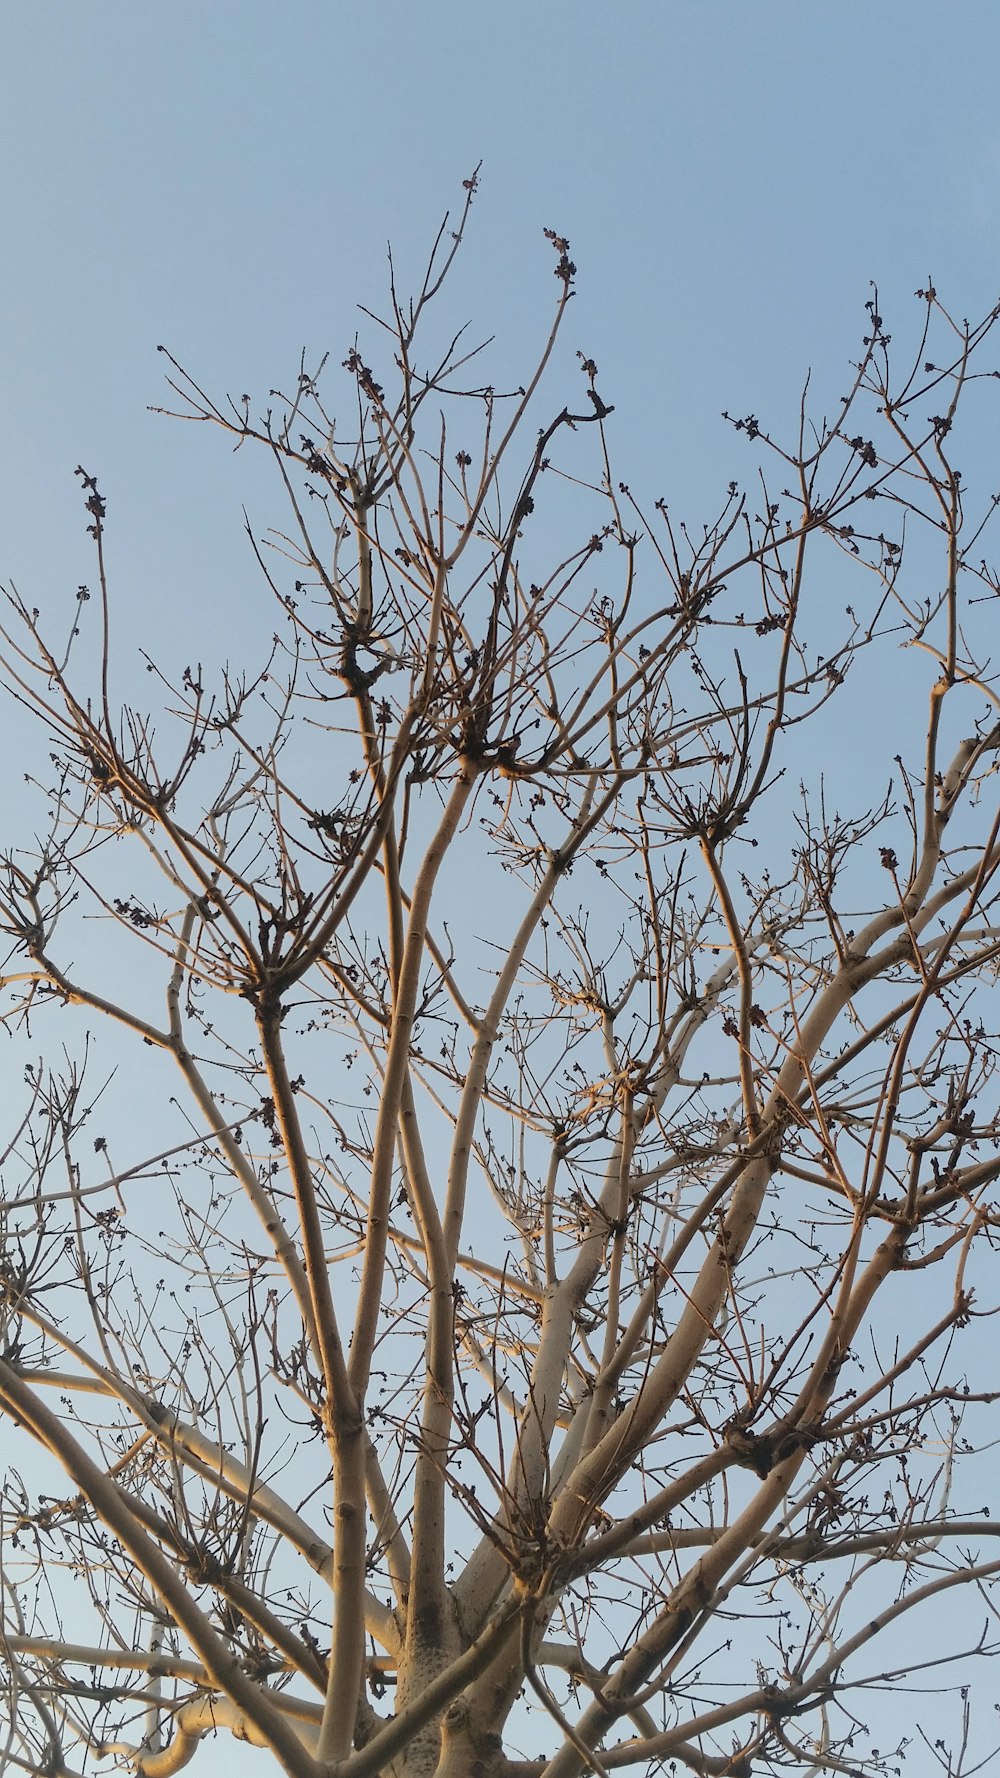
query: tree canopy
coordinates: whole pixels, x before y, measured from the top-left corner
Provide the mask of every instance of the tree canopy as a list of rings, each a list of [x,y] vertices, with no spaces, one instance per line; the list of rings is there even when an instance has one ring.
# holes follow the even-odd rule
[[[511,391],[489,384],[490,345],[440,321],[477,182],[408,299],[396,283],[338,364],[300,371],[288,397],[215,399],[167,354],[171,411],[271,457],[289,516],[262,534],[248,521],[253,574],[229,609],[230,663],[123,669],[114,651],[106,489],[92,467],[79,469],[95,566],[67,621],[47,594],[9,589],[1,673],[38,743],[27,759],[35,837],[10,836],[0,878],[4,1015],[26,1084],[3,1160],[2,1341],[5,1759],[13,1772],[179,1772],[213,1731],[254,1743],[294,1778],[562,1778],[625,1771],[894,1773],[931,1725],[891,1704],[896,1685],[942,1685],[946,1737],[967,1745],[975,1674],[993,1650],[1000,1557],[981,1453],[995,1437],[998,1389],[978,1338],[996,1309],[999,700],[991,651],[1000,583],[982,552],[995,498],[956,466],[965,414],[997,390],[980,351],[1000,310],[968,325],[926,286],[901,368],[873,296],[858,357],[829,418],[805,397],[790,440],[758,415],[725,416],[748,465],[705,525],[687,525],[616,435],[613,397],[587,352],[563,353],[577,268],[554,230],[555,304],[536,363]],[[263,607],[272,642],[252,664],[245,654]]]

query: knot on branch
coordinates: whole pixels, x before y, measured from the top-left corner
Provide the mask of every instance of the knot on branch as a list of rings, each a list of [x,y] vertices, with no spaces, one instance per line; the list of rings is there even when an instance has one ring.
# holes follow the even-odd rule
[[[811,1447],[818,1436],[814,1427],[778,1427],[769,1433],[755,1434],[744,1426],[737,1415],[724,1428],[725,1443],[733,1453],[739,1465],[751,1470],[762,1480],[766,1479],[773,1469],[797,1452]]]

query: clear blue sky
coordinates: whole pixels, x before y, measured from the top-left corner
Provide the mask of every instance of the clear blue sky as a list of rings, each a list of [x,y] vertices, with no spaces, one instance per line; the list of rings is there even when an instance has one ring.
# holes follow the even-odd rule
[[[929,272],[962,314],[988,306],[1000,285],[995,219],[1000,213],[1000,11],[993,0],[645,0],[482,4],[271,0],[0,0],[0,146],[2,150],[0,324],[0,572],[43,608],[90,573],[74,465],[97,472],[111,507],[112,553],[125,632],[169,641],[185,614],[231,618],[241,499],[261,486],[214,441],[145,414],[162,395],[162,341],[214,391],[287,387],[301,351],[342,355],[355,327],[354,303],[382,298],[388,236],[406,276],[474,163],[484,160],[483,184],[453,312],[500,336],[500,351],[522,369],[549,311],[553,280],[543,225],[568,233],[581,274],[571,341],[599,359],[606,398],[615,400],[621,472],[700,519],[743,462],[718,410],[788,412],[811,365],[821,389],[836,393],[859,334],[869,279],[878,279],[889,317]]]
[[[700,521],[746,462],[719,410],[790,416],[809,366],[819,392],[839,393],[874,278],[891,325],[929,274],[958,313],[978,314],[1000,296],[1000,4],[993,0],[532,0],[354,0],[0,0],[0,391],[0,575],[42,610],[71,610],[74,588],[93,574],[74,465],[96,472],[109,503],[110,550],[123,644],[211,659],[239,646],[240,604],[253,577],[240,529],[244,498],[260,526],[282,519],[281,498],[254,464],[228,456],[223,441],[148,415],[146,405],[163,400],[161,341],[213,392],[265,394],[328,349],[338,361],[354,335],[357,301],[381,302],[389,237],[405,284],[472,166],[483,160],[483,184],[454,295],[454,319],[497,334],[502,362],[523,368],[537,347],[554,295],[547,225],[570,236],[580,284],[568,340],[599,360],[604,397],[615,402],[620,472]]]

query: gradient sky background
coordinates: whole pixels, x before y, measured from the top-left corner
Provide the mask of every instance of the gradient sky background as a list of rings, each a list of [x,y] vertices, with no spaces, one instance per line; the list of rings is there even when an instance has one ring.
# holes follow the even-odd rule
[[[378,306],[385,292],[385,242],[391,237],[402,284],[418,272],[439,220],[480,158],[483,180],[449,313],[497,336],[500,362],[523,372],[539,346],[555,294],[545,225],[569,235],[580,288],[565,339],[599,360],[603,396],[614,403],[619,470],[700,523],[747,462],[720,409],[790,418],[810,366],[818,401],[841,390],[874,278],[888,326],[914,326],[913,291],[929,277],[958,314],[978,315],[1000,296],[1000,105],[1000,5],[990,0],[684,0],[503,0],[492,6],[452,0],[324,0],[0,0],[0,390],[0,577],[45,611],[71,613],[76,586],[94,575],[75,464],[96,472],[109,505],[110,555],[123,662],[142,640],[169,662],[238,656],[243,602],[259,590],[240,525],[243,500],[260,528],[284,516],[265,464],[231,456],[220,438],[149,415],[146,405],[164,400],[161,341],[214,393],[251,391],[259,412],[271,385],[292,383],[303,347],[311,365],[329,348],[337,363],[353,340],[358,300]],[[983,473],[999,483],[1000,438],[982,433]],[[18,750],[22,731],[0,712],[0,745]]]
[[[74,465],[96,472],[108,500],[123,649],[141,635],[168,648],[193,615],[222,654],[249,559],[239,533],[242,499],[263,525],[281,514],[263,470],[230,458],[220,439],[149,416],[145,406],[163,399],[161,341],[214,392],[265,394],[328,348],[338,362],[354,335],[357,302],[380,303],[390,236],[405,285],[473,165],[483,159],[483,186],[449,312],[498,337],[503,361],[523,374],[550,314],[554,283],[544,225],[570,236],[580,287],[566,341],[598,358],[605,398],[616,402],[619,471],[700,523],[747,457],[718,416],[722,408],[790,418],[808,367],[819,395],[839,393],[874,278],[890,327],[915,324],[914,290],[930,274],[960,314],[985,310],[998,295],[1000,11],[993,0],[790,0],[659,0],[654,4],[504,0],[504,4],[233,0],[1,1],[0,136],[2,151],[0,322],[0,574],[45,610],[92,574]]]

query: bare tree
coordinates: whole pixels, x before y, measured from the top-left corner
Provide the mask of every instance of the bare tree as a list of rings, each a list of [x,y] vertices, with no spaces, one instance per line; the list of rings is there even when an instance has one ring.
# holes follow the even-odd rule
[[[996,1644],[997,1530],[979,1451],[996,1435],[997,1374],[976,1343],[994,1309],[999,819],[994,784],[1000,729],[987,635],[1000,589],[952,445],[996,309],[975,327],[952,320],[932,287],[917,292],[923,327],[901,375],[873,299],[863,349],[832,420],[802,418],[787,448],[752,415],[732,421],[756,466],[696,533],[617,479],[611,415],[589,356],[567,406],[541,387],[569,310],[576,268],[555,233],[556,309],[532,375],[511,394],[486,385],[464,332],[434,346],[441,290],[466,226],[474,177],[456,230],[443,227],[415,299],[398,294],[346,357],[336,421],[314,374],[257,421],[249,397],[219,405],[170,359],[173,409],[271,454],[291,512],[285,531],[252,538],[274,645],[257,671],[162,673],[158,722],[115,692],[103,493],[80,469],[97,567],[66,644],[15,590],[3,638],[6,687],[50,739],[35,757],[39,836],[6,852],[1,886],[9,1056],[26,1055],[26,1101],[3,1158],[4,1768],[59,1776],[103,1766],[156,1778],[181,1770],[213,1731],[255,1743],[293,1778],[553,1778],[682,1767],[699,1774],[898,1771],[903,1745],[894,1685],[942,1686],[934,1734],[909,1701],[909,1735],[942,1771],[961,1771],[976,1741],[967,1687]]]

